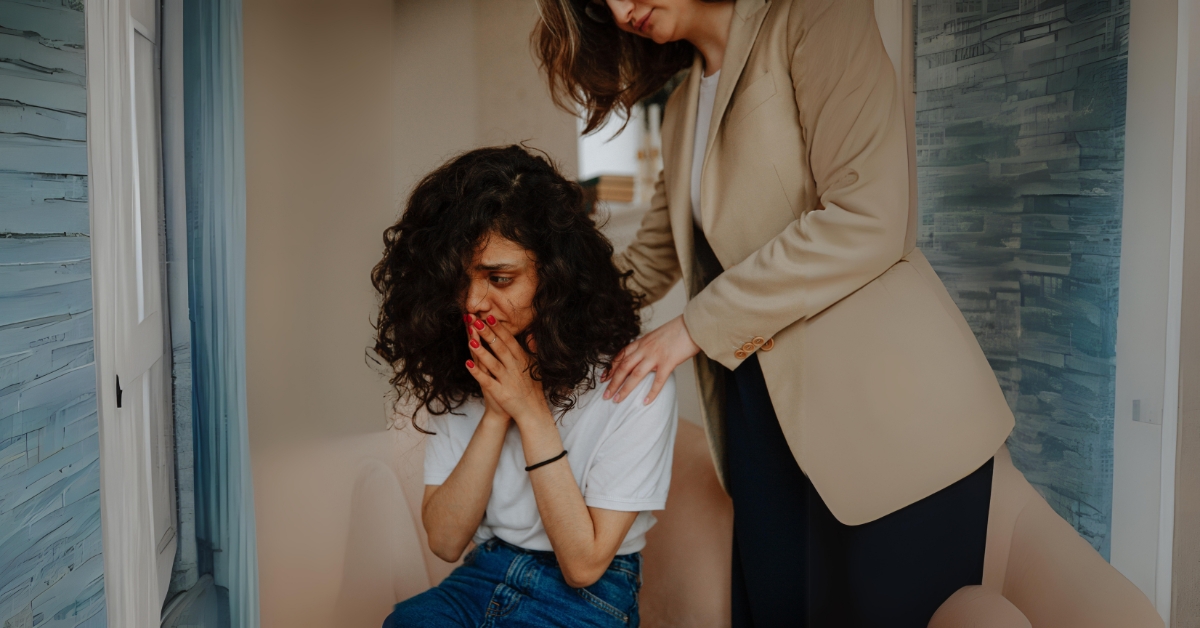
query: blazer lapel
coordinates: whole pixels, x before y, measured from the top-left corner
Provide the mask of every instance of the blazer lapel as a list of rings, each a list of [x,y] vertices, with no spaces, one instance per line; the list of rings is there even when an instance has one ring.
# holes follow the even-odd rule
[[[668,208],[673,235],[685,283],[690,291],[692,278],[693,246],[692,216],[690,202],[690,183],[700,80],[702,73],[702,56],[697,52],[686,81],[676,90],[682,92],[668,103],[665,119],[668,123],[662,127],[664,152],[664,181],[667,188]]]
[[[769,4],[766,0],[737,0],[731,26],[715,97],[712,120],[709,128],[704,155],[706,169],[713,145],[733,92],[744,68],[760,28],[765,18]],[[701,201],[702,222],[706,232],[710,222],[707,204]],[[693,134],[697,96],[693,96],[690,104]],[[694,65],[692,74],[696,75],[701,73]],[[697,80],[697,94],[699,81]]]

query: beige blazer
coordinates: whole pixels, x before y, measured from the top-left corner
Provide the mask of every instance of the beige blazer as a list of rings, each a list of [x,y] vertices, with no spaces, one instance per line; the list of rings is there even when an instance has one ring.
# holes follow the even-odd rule
[[[723,367],[733,369],[757,351],[774,408],[794,456],[837,519],[851,526],[871,521],[921,499],[968,475],[992,457],[1014,426],[1013,416],[971,329],[916,244],[915,208],[909,206],[908,152],[904,117],[894,72],[877,29],[871,0],[737,0],[705,152],[701,186],[701,227],[721,268],[712,271],[696,259],[689,189],[701,61],[699,54],[686,82],[668,99],[663,124],[664,170],[634,243],[616,258],[619,266],[633,272],[633,286],[655,301],[682,277],[689,297],[683,320],[702,353],[696,360],[707,437],[722,483],[725,476]]]

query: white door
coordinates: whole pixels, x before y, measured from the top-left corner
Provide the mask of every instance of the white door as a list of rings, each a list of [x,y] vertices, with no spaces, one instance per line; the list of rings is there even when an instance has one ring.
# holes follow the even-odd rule
[[[161,123],[159,13],[157,0],[114,0],[84,5],[88,14],[89,134],[98,377],[101,390],[101,443],[102,509],[109,623],[133,627],[156,625],[168,589],[177,542],[174,480],[169,313],[167,307]]]
[[[158,3],[154,0],[135,0],[132,4],[131,37],[133,44],[133,113],[135,198],[128,214],[128,228],[122,228],[121,236],[128,239],[119,247],[120,267],[129,281],[118,293],[124,323],[120,341],[129,351],[118,359],[117,374],[130,381],[121,411],[143,428],[144,434],[159,603],[163,602],[168,589],[175,552],[175,505],[171,395],[169,336],[165,283],[165,221],[162,166],[160,51],[158,37]]]

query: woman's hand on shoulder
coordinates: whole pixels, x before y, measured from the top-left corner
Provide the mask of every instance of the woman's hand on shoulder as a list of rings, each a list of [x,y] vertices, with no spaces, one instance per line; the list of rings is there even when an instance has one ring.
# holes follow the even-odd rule
[[[494,326],[481,319],[472,318],[468,323],[470,360],[465,365],[481,386],[485,403],[485,417],[490,414],[498,420],[511,418],[519,422],[525,419],[550,414],[541,383],[533,379],[530,373],[531,357],[514,337],[500,325]]]
[[[700,348],[692,339],[681,315],[627,345],[613,360],[612,365],[600,379],[609,382],[603,397],[618,403],[630,395],[647,374],[654,372],[654,382],[648,395],[642,402],[647,405],[655,399],[676,367],[700,352]]]

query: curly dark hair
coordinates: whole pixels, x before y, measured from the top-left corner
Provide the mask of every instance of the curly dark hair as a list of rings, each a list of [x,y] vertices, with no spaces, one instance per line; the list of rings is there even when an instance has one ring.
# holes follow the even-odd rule
[[[481,396],[480,386],[463,365],[469,356],[463,321],[469,264],[484,238],[495,233],[534,253],[538,283],[533,300],[534,320],[519,338],[524,346],[536,346],[530,374],[542,383],[550,405],[562,413],[574,407],[581,393],[596,387],[596,369],[609,367],[613,356],[639,335],[642,296],[625,288],[629,273],[621,273],[612,263],[613,247],[586,212],[580,185],[564,178],[546,158],[516,145],[473,150],[455,158],[426,176],[414,189],[400,220],[384,232],[384,256],[371,272],[372,283],[383,299],[377,317],[375,351],[394,368],[390,382],[402,400],[416,401],[433,415],[451,412],[471,397]]]

